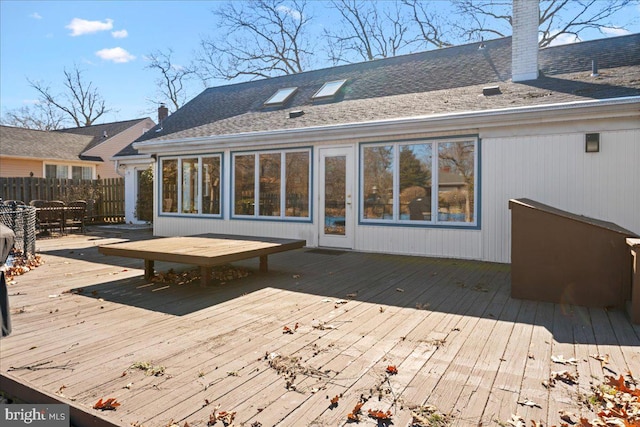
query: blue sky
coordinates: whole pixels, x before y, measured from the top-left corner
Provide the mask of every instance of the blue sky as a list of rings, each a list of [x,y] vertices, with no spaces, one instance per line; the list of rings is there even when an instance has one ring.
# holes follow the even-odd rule
[[[125,120],[149,116],[155,120],[155,107],[160,100],[155,99],[157,72],[146,69],[145,55],[159,49],[172,48],[174,52],[174,64],[185,65],[191,61],[202,37],[215,34],[213,12],[215,1],[33,1],[0,0],[0,114],[35,102],[38,94],[28,85],[27,78],[49,84],[54,93],[62,93],[63,69],[73,69],[75,63],[82,71],[85,81],[91,81],[114,111],[97,122]],[[630,28],[632,32],[640,32],[640,9],[636,4],[620,19],[627,19],[635,14],[635,22]],[[190,98],[198,94],[203,88],[202,84],[194,81],[190,88]],[[326,13],[316,13],[317,26],[327,25]],[[603,37],[595,32],[584,39]]]

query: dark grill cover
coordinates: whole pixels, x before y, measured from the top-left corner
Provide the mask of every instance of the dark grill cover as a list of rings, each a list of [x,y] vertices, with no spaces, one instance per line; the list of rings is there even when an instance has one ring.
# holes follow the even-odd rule
[[[0,308],[1,330],[1,337],[8,336],[11,332],[10,312],[9,309],[8,294],[5,277],[4,270],[0,271]],[[8,227],[0,223],[0,259],[2,266],[5,263],[10,252],[13,247],[15,238],[15,233]]]

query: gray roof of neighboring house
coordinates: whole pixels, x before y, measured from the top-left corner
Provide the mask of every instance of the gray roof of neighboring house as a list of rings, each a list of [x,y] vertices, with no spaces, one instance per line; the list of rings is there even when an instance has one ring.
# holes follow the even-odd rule
[[[131,120],[100,124],[88,126],[62,129],[55,130],[54,132],[70,133],[78,135],[82,135],[91,136],[92,138],[90,142],[82,151],[86,151],[92,148],[111,137],[112,137],[126,130],[140,122],[145,120],[148,118],[140,118]]]
[[[483,42],[484,49],[477,43],[360,63],[217,87],[207,89],[166,119],[163,123],[140,137],[137,141],[170,140],[280,129],[289,129],[446,113],[537,105],[591,99],[602,99],[640,95],[640,34],[624,36],[546,48],[539,51],[540,79],[518,83],[511,82],[511,37]],[[347,78],[347,83],[336,99],[330,102],[314,102],[310,98],[325,82]],[[263,103],[280,88],[297,86],[299,91],[281,108],[264,108]],[[501,95],[482,96],[482,87],[499,84]],[[117,155],[134,155],[138,152],[130,144]],[[596,77],[591,76],[591,65],[595,58],[601,73]],[[305,114],[293,119],[288,118],[288,111],[303,110]]]
[[[66,133],[34,130],[14,127],[0,126],[0,155],[44,159],[75,160],[84,160],[101,161],[101,159],[84,159],[80,155],[91,141],[93,137],[85,135],[78,135]]]

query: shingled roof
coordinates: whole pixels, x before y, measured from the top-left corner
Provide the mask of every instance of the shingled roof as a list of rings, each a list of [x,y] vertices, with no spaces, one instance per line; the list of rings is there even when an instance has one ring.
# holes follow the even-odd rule
[[[71,160],[84,160],[101,161],[101,159],[93,159],[82,158],[80,154],[84,151],[85,147],[92,141],[92,137],[87,135],[78,135],[66,133],[34,130],[7,126],[0,126],[0,139],[2,142],[0,154],[7,156],[29,158]]]
[[[602,99],[640,95],[640,34],[625,36],[546,48],[539,51],[540,79],[519,83],[511,83],[511,37],[488,41],[478,43],[289,75],[211,88],[207,89],[166,119],[163,123],[139,138],[136,142],[152,140],[172,140],[259,131],[310,127],[437,114],[546,104],[591,99]],[[316,103],[311,97],[325,82],[346,79],[347,83],[339,95],[332,102]],[[264,102],[278,90],[287,87],[299,87],[294,96],[281,108],[264,108]],[[482,89],[490,84],[500,86],[500,95],[482,96]],[[592,60],[596,60],[600,70],[599,76],[591,77]],[[117,155],[134,155],[138,152],[130,145]],[[305,114],[293,119],[289,118],[287,111],[303,110]]]
[[[100,124],[82,127],[67,128],[55,130],[54,132],[70,133],[78,135],[92,136],[92,139],[86,147],[81,151],[86,151],[94,147],[107,139],[120,133],[126,130],[147,118],[140,118],[131,120]]]

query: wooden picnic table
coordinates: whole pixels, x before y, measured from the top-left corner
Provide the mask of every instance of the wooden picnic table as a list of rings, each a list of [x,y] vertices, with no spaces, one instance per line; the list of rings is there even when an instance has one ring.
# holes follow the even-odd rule
[[[144,259],[145,267],[145,279],[150,280],[154,274],[154,261],[163,261],[187,264],[199,266],[201,271],[201,285],[205,286],[210,282],[212,267],[237,261],[256,257],[260,257],[260,272],[268,271],[268,255],[280,252],[301,248],[307,244],[304,240],[210,234],[192,236],[177,237],[170,237],[105,245],[99,246],[99,252],[105,255]]]

